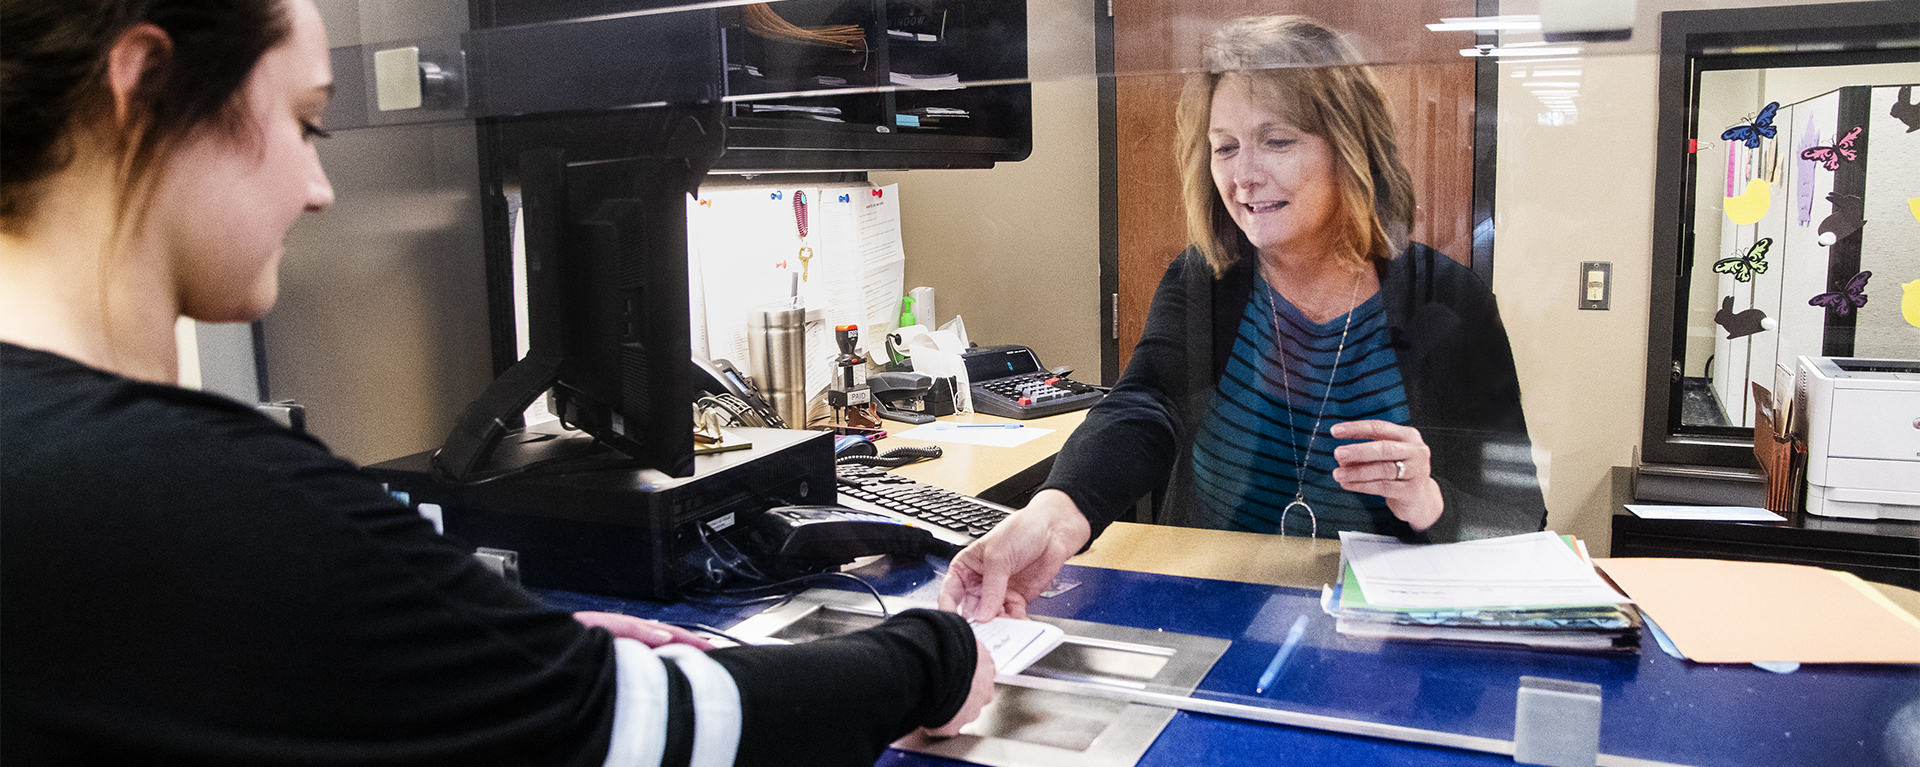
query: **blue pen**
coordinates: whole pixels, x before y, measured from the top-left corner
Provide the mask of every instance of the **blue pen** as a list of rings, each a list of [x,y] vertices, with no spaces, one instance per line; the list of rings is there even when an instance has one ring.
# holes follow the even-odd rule
[[[1256,687],[1256,694],[1262,694],[1273,684],[1286,661],[1300,642],[1307,624],[1307,616],[1303,614],[1297,617],[1291,627],[1285,640],[1260,678]]]

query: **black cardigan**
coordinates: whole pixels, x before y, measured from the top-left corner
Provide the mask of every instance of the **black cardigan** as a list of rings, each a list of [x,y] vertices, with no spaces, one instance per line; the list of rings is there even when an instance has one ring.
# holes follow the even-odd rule
[[[1442,490],[1446,511],[1423,535],[1402,524],[1397,533],[1409,539],[1448,541],[1538,531],[1545,526],[1545,509],[1531,456],[1512,353],[1493,296],[1478,275],[1425,245],[1414,243],[1396,258],[1375,263],[1412,421],[1432,450],[1433,475]],[[1255,259],[1250,248],[1218,279],[1198,251],[1190,248],[1171,263],[1154,296],[1144,333],[1119,381],[1065,444],[1044,487],[1064,491],[1089,519],[1095,537],[1148,492],[1168,489],[1155,521],[1184,526],[1216,526],[1219,520],[1197,519],[1188,500],[1191,442],[1223,372],[1255,280]]]

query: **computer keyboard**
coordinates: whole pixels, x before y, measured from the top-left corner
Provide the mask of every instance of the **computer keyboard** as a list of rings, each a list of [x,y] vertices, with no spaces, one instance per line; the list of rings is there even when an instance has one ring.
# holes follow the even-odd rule
[[[1010,508],[892,474],[880,468],[856,464],[841,464],[836,466],[840,504],[852,508],[883,513],[930,525],[936,537],[949,542],[963,545],[986,533],[1012,512]]]

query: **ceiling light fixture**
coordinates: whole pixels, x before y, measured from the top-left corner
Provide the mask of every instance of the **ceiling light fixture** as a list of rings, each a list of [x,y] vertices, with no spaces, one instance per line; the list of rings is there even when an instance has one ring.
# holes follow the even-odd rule
[[[1460,49],[1459,54],[1464,57],[1486,57],[1490,56],[1519,57],[1571,56],[1579,53],[1580,47],[1538,47],[1488,46]]]
[[[1441,23],[1424,25],[1431,31],[1439,32],[1456,31],[1540,30],[1542,26],[1538,15],[1506,15],[1504,16],[1442,18]]]

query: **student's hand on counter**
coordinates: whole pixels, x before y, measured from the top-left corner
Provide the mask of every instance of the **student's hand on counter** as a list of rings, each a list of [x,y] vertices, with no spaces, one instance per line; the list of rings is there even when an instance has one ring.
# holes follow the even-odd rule
[[[633,639],[654,648],[672,644],[684,644],[703,651],[715,649],[714,645],[686,630],[679,627],[616,613],[583,611],[572,613],[575,620],[585,626],[604,628],[616,637]]]
[[[1329,431],[1334,438],[1367,441],[1336,447],[1334,454],[1340,465],[1331,475],[1341,487],[1351,492],[1378,495],[1385,499],[1391,512],[1417,531],[1425,531],[1438,521],[1444,509],[1444,500],[1438,485],[1431,476],[1431,452],[1418,429],[1381,420],[1362,420],[1334,424]]]
[[[983,708],[994,700],[997,669],[989,649],[980,639],[976,637],[977,662],[967,700],[953,718],[937,728],[920,728],[920,734],[935,738],[949,738],[959,734],[962,727],[978,718]]]
[[[972,621],[984,622],[1003,615],[1026,619],[1028,603],[1050,584],[1064,563],[1087,545],[1091,532],[1088,522],[1075,503],[1064,493],[1050,488],[1035,495],[1029,503],[956,555],[939,594],[940,609],[958,612]]]

